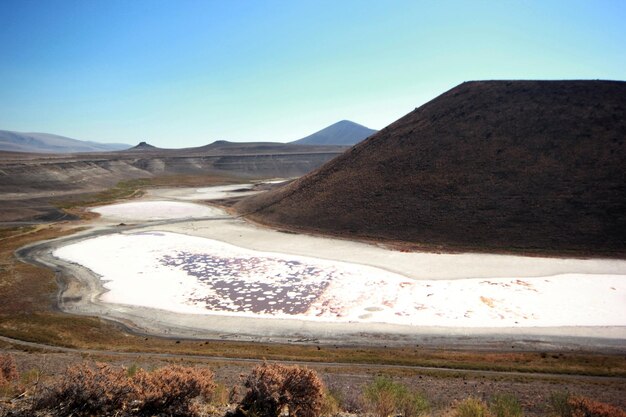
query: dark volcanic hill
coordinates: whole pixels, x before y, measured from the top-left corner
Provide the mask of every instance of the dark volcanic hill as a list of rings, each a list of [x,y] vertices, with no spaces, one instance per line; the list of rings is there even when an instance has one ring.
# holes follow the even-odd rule
[[[119,144],[110,144],[79,140],[52,134],[44,133],[28,133],[0,130],[0,151],[44,153],[63,153],[86,152],[108,152],[116,150],[128,149],[131,145]]]
[[[124,150],[127,152],[135,152],[140,151],[138,152],[147,151],[153,151],[162,150],[144,141],[143,141],[131,148]]]
[[[284,187],[245,200],[236,207],[258,221],[342,235],[413,243],[427,247],[476,250],[573,252],[580,254],[608,254],[624,256],[626,249],[626,83],[607,81],[487,81],[463,83],[410,113],[315,171]]]
[[[304,138],[289,143],[304,145],[353,145],[363,140],[377,131],[347,120],[342,120]]]

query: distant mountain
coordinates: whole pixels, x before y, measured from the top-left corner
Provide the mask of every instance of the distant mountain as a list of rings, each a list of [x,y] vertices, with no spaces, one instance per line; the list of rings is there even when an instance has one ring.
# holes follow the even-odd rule
[[[353,145],[363,140],[373,134],[377,131],[347,120],[342,120],[304,138],[289,143],[305,145]]]
[[[337,235],[406,243],[420,247],[486,251],[516,251],[591,254],[626,254],[626,82],[598,81],[487,81],[464,83],[425,104],[332,160],[317,170],[283,187],[245,199],[236,206],[239,212],[265,224]]]
[[[5,151],[21,152],[40,153],[65,153],[88,152],[106,152],[131,148],[130,145],[114,143],[100,143],[89,141],[84,141],[47,133],[29,133],[0,130],[0,150]]]
[[[131,148],[125,150],[128,151],[152,151],[161,150],[161,148],[156,147],[144,141],[142,141],[137,145]]]

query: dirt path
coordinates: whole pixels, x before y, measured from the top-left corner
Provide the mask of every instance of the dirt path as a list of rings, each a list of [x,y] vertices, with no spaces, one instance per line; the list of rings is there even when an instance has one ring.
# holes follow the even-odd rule
[[[277,362],[310,367],[341,368],[346,366],[355,369],[372,371],[373,370],[404,370],[418,372],[438,372],[455,376],[461,375],[477,375],[481,376],[544,379],[573,380],[589,382],[607,382],[626,383],[626,377],[596,376],[569,374],[561,374],[526,372],[472,370],[457,368],[432,367],[408,365],[356,363],[301,361],[284,360],[274,361],[261,359],[241,358],[218,356],[145,352],[127,352],[110,350],[80,349],[42,344],[0,336],[0,341],[16,346],[53,352],[74,353],[82,355],[105,356],[112,356],[126,358],[140,358],[194,360],[200,360],[208,362],[225,362],[255,364],[265,362]]]

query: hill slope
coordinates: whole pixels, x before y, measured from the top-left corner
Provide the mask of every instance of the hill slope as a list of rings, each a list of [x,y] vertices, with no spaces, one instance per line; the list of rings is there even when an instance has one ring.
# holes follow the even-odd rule
[[[605,81],[487,81],[463,83],[410,113],[315,171],[282,188],[244,200],[236,207],[258,221],[335,234],[414,243],[427,246],[479,250],[507,250],[626,254],[626,151],[626,83]]]
[[[347,120],[343,120],[314,133],[304,138],[289,143],[304,145],[353,145],[363,140],[373,134],[377,131]]]
[[[29,133],[0,130],[0,151],[44,153],[63,153],[86,152],[105,152],[130,148],[130,145],[122,144],[106,144],[79,140],[52,134],[44,133]]]

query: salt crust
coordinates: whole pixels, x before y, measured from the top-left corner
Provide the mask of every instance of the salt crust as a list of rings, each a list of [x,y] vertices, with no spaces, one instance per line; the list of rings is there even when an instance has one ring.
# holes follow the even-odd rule
[[[219,209],[203,205],[185,202],[169,201],[136,201],[96,207],[90,210],[97,213],[106,219],[120,221],[148,221],[191,218],[199,218],[217,216],[223,212]]]
[[[626,326],[626,275],[601,273],[562,273],[551,275],[528,277],[521,274],[497,277],[458,279],[415,279],[372,266],[289,254],[251,250],[212,239],[155,230],[150,232],[108,235],[87,239],[55,250],[54,256],[85,266],[101,277],[108,291],[101,295],[101,300],[107,303],[152,307],[180,313],[272,318],[294,318],[309,321],[383,323],[417,326],[493,327],[608,326]],[[290,285],[286,295],[254,293],[253,289],[269,285],[278,288],[286,282]],[[235,287],[225,284],[234,280],[233,265],[246,265],[252,262],[261,267],[241,273],[241,267],[237,270],[239,278]],[[268,294],[280,301],[260,313],[252,306],[256,302],[268,302]],[[294,314],[288,303],[307,303],[307,310]],[[206,301],[224,297],[224,302],[220,307]]]

